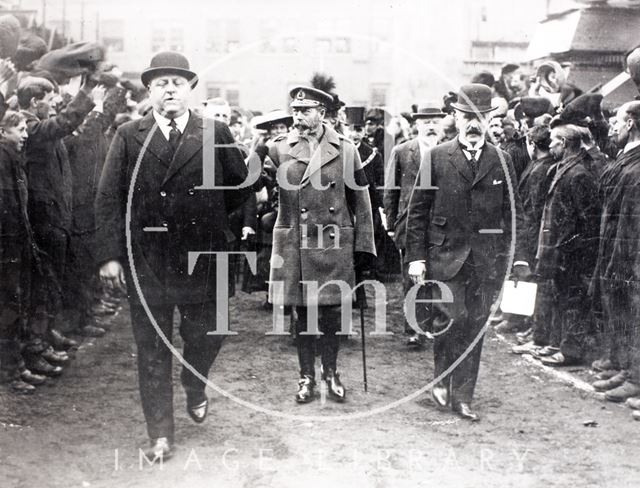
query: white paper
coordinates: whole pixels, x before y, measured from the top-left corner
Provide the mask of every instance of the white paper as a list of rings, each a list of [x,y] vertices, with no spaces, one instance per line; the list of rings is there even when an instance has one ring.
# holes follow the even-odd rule
[[[528,282],[519,281],[516,286],[514,281],[509,280],[504,283],[502,294],[502,300],[500,306],[502,312],[520,315],[531,316],[534,314],[537,289],[537,284]]]

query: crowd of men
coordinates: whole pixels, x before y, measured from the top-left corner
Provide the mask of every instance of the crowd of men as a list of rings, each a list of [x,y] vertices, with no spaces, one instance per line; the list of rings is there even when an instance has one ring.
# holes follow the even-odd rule
[[[401,274],[405,293],[421,283],[420,297],[434,296],[424,278],[441,281],[468,300],[467,306],[416,307],[417,327],[405,320],[408,348],[424,348],[426,336],[434,338],[437,384],[432,392],[437,405],[451,405],[463,418],[478,420],[470,408],[480,355],[481,342],[454,373],[447,370],[482,328],[484,313],[500,293],[485,284],[497,282],[503,256],[497,243],[515,211],[517,247],[513,264],[514,277],[538,283],[534,316],[501,315],[496,330],[516,336],[515,354],[530,354],[552,367],[589,363],[598,373],[593,387],[612,402],[627,402],[640,419],[640,336],[636,328],[640,307],[640,101],[631,101],[605,111],[601,93],[585,93],[565,81],[561,65],[549,60],[531,76],[529,67],[509,64],[497,76],[482,71],[459,90],[394,115],[382,108],[345,106],[331,77],[316,74],[307,86],[291,90],[292,104],[263,114],[233,107],[219,97],[188,110],[179,104],[181,91],[189,92],[198,81],[185,58],[174,53],[159,53],[143,73],[141,86],[123,79],[117,67],[106,61],[104,48],[94,43],[75,43],[50,52],[29,34],[0,63],[0,378],[13,392],[26,394],[62,373],[79,341],[66,336],[101,337],[109,324],[100,318],[115,313],[127,282],[140,361],[141,391],[157,389],[142,399],[151,440],[169,439],[154,452],[167,452],[173,436],[173,410],[158,412],[157,395],[171,397],[171,389],[159,391],[167,372],[143,374],[169,353],[160,349],[141,302],[133,297],[131,267],[123,266],[125,179],[138,172],[133,152],[149,139],[132,199],[147,210],[133,221],[142,230],[132,236],[143,289],[160,276],[164,287],[187,278],[179,263],[187,258],[179,242],[161,240],[174,226],[193,239],[224,239],[230,250],[256,250],[258,267],[253,270],[242,258],[231,259],[229,290],[232,295],[237,283],[247,292],[270,291],[265,307],[284,306],[293,318],[301,370],[297,402],[313,400],[315,347],[321,348],[323,376],[335,401],[344,401],[346,391],[337,372],[338,340],[333,327],[319,340],[306,334],[309,298],[299,285],[306,273],[342,270],[336,276],[350,284],[366,274],[387,282]],[[145,296],[164,332],[171,336],[173,302],[182,310],[181,330],[196,368],[205,377],[221,345],[221,338],[203,339],[196,327],[209,330],[216,317],[215,302],[192,285],[156,296]],[[203,143],[201,129],[214,120],[216,149],[226,184],[240,184],[256,164],[261,172],[256,185],[224,194],[194,192],[202,174],[201,160],[186,178],[184,172]],[[292,231],[302,221],[321,224],[328,219],[352,230],[349,253],[324,254],[325,261],[296,247],[302,237]],[[323,169],[329,196],[282,188],[276,174],[286,161],[305,152],[309,168],[292,166],[286,178],[304,184],[335,156],[367,187],[366,193],[342,191],[341,171]],[[198,423],[207,415],[207,400],[200,379],[183,370],[190,416]],[[336,306],[344,300],[324,290],[313,298],[320,307],[320,328],[339,322]],[[640,87],[640,49],[628,55],[626,68]],[[228,218],[228,227],[213,235],[185,231],[187,225],[215,227]],[[198,205],[182,204],[178,177],[187,179],[185,195]],[[165,165],[166,174],[147,170],[153,157]],[[426,166],[433,179],[425,190],[419,182]],[[268,281],[285,283],[285,291],[268,290]],[[508,198],[507,178],[513,182],[514,198]],[[183,222],[153,220],[167,214]],[[274,255],[285,264],[273,266]],[[326,210],[317,206],[329,197]]]

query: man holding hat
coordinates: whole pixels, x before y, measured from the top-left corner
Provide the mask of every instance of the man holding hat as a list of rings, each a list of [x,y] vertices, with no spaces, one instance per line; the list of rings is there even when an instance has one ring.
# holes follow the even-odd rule
[[[299,388],[295,398],[298,403],[308,403],[314,399],[316,342],[320,348],[323,380],[327,383],[329,398],[338,402],[345,401],[346,391],[336,371],[342,306],[350,306],[357,273],[369,267],[375,252],[371,209],[366,180],[358,153],[354,145],[324,122],[326,106],[334,101],[329,94],[313,88],[300,86],[290,91],[294,127],[287,137],[279,141],[271,148],[270,156],[278,169],[279,211],[273,233],[269,301],[277,306],[294,306],[297,312],[296,341],[300,370]],[[337,284],[348,285],[348,292]]]
[[[491,112],[491,88],[480,84],[472,84],[461,87],[457,103],[453,103],[459,134],[456,139],[429,149],[424,162],[431,165],[431,182],[418,178],[407,208],[406,261],[409,265],[408,274],[415,283],[428,283],[430,296],[437,301],[429,311],[434,340],[435,378],[440,380],[431,391],[438,406],[449,406],[463,418],[475,421],[480,418],[470,407],[477,378],[482,345],[483,327],[487,321],[492,304],[508,271],[513,211],[519,225],[522,220],[521,204],[516,192],[516,180],[509,156],[485,140],[484,115]],[[516,242],[514,271],[519,278],[530,274],[520,234]],[[448,369],[460,358],[460,363],[446,375]],[[444,295],[448,291],[452,296],[452,302]]]
[[[247,177],[247,168],[227,126],[219,121],[204,120],[188,108],[188,99],[197,79],[186,58],[179,53],[161,52],[152,58],[150,66],[141,73],[142,82],[147,87],[153,110],[143,118],[121,125],[113,139],[99,184],[96,206],[98,242],[102,244],[97,251],[101,279],[108,286],[119,288],[128,285],[132,324],[136,344],[140,393],[151,447],[147,454],[152,459],[169,457],[172,453],[174,430],[171,352],[159,335],[160,331],[171,342],[174,308],[178,308],[181,316],[180,333],[184,342],[183,357],[190,368],[183,367],[181,378],[187,397],[187,413],[197,424],[204,421],[208,408],[205,385],[193,371],[206,378],[221,345],[223,336],[208,333],[218,328],[216,311],[216,290],[216,268],[221,259],[213,256],[213,252],[227,252],[233,238],[228,222],[228,214],[243,203],[252,191],[251,187],[237,188]],[[203,157],[203,145],[211,142],[216,187],[231,187],[225,190],[202,188],[204,164],[212,164]],[[188,263],[189,251],[202,252],[195,263]],[[131,192],[130,221],[126,221],[129,191]],[[130,232],[130,249],[127,244],[126,232]]]
[[[441,136],[441,123],[446,114],[441,110],[441,106],[436,102],[429,102],[416,110],[412,115],[418,133],[417,137],[394,147],[390,156],[385,179],[384,205],[388,228],[400,253],[404,256],[406,249],[406,237],[407,209],[409,201],[421,164],[430,149],[436,146]],[[422,335],[413,329],[405,319],[405,331],[410,334],[408,346],[418,348],[422,346]],[[403,281],[405,296],[414,284],[407,274],[408,264],[403,264]],[[419,311],[424,309],[419,306]]]

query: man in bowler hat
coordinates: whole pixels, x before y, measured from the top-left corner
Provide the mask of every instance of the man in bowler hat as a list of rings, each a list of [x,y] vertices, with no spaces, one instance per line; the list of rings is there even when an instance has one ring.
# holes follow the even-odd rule
[[[507,273],[512,232],[512,216],[514,212],[520,231],[522,215],[515,176],[509,156],[485,140],[484,114],[491,112],[491,88],[480,84],[471,84],[461,87],[457,102],[453,104],[459,134],[457,138],[430,149],[426,160],[431,166],[431,182],[418,177],[407,211],[406,251],[405,262],[409,263],[408,274],[415,283],[427,283],[432,299],[443,299],[430,308],[434,339],[435,379],[442,377],[431,391],[437,406],[450,408],[463,418],[474,421],[480,417],[470,408],[477,378],[482,345],[482,337],[472,346],[487,321],[492,303]],[[530,274],[522,239],[516,240],[514,272],[520,279]],[[463,360],[451,371],[445,374],[460,356]],[[515,190],[510,195],[509,186]]]
[[[219,121],[205,121],[187,107],[189,96],[198,79],[190,69],[188,60],[179,53],[161,52],[153,57],[149,67],[142,72],[141,78],[148,91],[153,110],[142,119],[123,124],[114,135],[100,181],[96,205],[101,279],[109,286],[122,287],[127,282],[134,336],[136,342],[140,393],[151,447],[146,454],[152,459],[169,457],[172,453],[174,429],[171,353],[152,323],[152,318],[169,342],[172,336],[174,308],[180,311],[180,334],[184,342],[183,358],[191,368],[182,367],[181,380],[186,393],[188,414],[197,424],[204,421],[208,408],[205,385],[192,371],[206,378],[222,343],[222,336],[208,334],[217,328],[216,310],[218,305],[216,295],[216,266],[222,259],[210,253],[228,251],[233,235],[229,228],[228,214],[242,204],[252,191],[251,187],[237,188],[247,177],[246,166],[227,126]],[[214,148],[215,187],[229,187],[225,190],[203,188],[203,164],[211,164],[203,155],[203,146],[209,140]],[[132,262],[128,258],[125,218],[128,194],[132,191],[130,223]],[[204,252],[192,266],[187,258],[190,251]],[[133,283],[139,283],[141,295]],[[144,302],[151,313],[147,315]]]

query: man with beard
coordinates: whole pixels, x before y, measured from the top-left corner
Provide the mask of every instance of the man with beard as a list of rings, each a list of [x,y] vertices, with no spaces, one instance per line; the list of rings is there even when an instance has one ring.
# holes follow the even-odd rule
[[[516,188],[516,178],[508,155],[486,141],[481,116],[491,111],[491,89],[481,83],[462,86],[457,102],[453,103],[459,134],[457,139],[429,149],[425,163],[431,165],[431,182],[418,177],[407,211],[406,261],[409,265],[408,273],[416,285],[427,282],[429,294],[436,302],[430,312],[431,328],[434,334],[435,379],[439,382],[432,388],[432,395],[437,405],[443,407],[449,406],[463,418],[476,422],[480,418],[471,408],[481,355],[483,326],[487,321],[492,303],[508,271],[510,242],[512,237],[512,216],[516,220],[518,232],[515,255],[514,272],[519,279],[530,275],[522,234],[522,209],[518,195],[508,190]],[[460,363],[451,371],[452,364],[460,359]]]
[[[627,102],[618,110],[614,124],[614,129],[621,152],[615,162],[607,167],[601,177],[601,195],[603,199],[603,209],[600,230],[600,241],[593,288],[601,298],[604,313],[606,358],[597,365],[598,369],[610,371],[592,385],[598,391],[605,391],[605,398],[610,401],[620,402],[640,394],[640,335],[638,331],[638,318],[640,314],[640,147],[640,102]],[[633,407],[640,410],[640,403],[635,398]]]
[[[558,119],[552,121],[550,151],[557,163],[550,168],[552,178],[546,198],[543,213],[536,259],[536,272],[542,281],[543,290],[551,294],[552,323],[550,330],[550,346],[540,351],[542,363],[553,366],[561,366],[581,363],[587,339],[591,331],[589,325],[589,308],[585,307],[588,285],[594,269],[598,246],[598,231],[601,206],[595,176],[591,170],[592,161],[581,145],[582,134],[579,128],[571,124],[557,125]]]
[[[204,381],[221,347],[224,336],[213,332],[225,327],[217,322],[227,302],[218,303],[218,295],[225,292],[216,288],[216,270],[223,257],[211,253],[227,253],[233,240],[228,221],[228,214],[243,203],[252,191],[251,187],[238,188],[247,177],[247,168],[228,128],[224,123],[203,119],[188,109],[189,96],[197,81],[196,74],[190,70],[188,60],[180,53],[160,52],[153,57],[149,67],[141,73],[141,82],[147,87],[153,110],[143,118],[122,125],[114,136],[100,180],[96,202],[97,240],[100,244],[95,254],[103,283],[112,288],[128,287],[132,326],[137,349],[139,389],[151,447],[145,453],[151,460],[168,458],[172,455],[175,431],[173,405],[172,352],[163,340],[172,341],[174,309],[180,312],[180,334],[184,343],[182,354],[187,365],[182,368],[181,381],[186,393],[187,413],[195,423],[202,423],[207,416],[208,404]],[[202,188],[204,164],[213,164],[215,181],[208,183],[219,188]],[[209,162],[203,154],[206,140],[214,151]],[[201,252],[194,264],[189,257],[191,252]]]
[[[384,205],[388,228],[401,255],[405,256],[406,250],[407,209],[419,169],[429,150],[437,145],[441,135],[441,126],[442,120],[446,115],[441,109],[437,102],[429,102],[412,114],[418,133],[418,137],[394,147],[390,157],[385,180]],[[409,334],[408,345],[413,348],[421,348],[424,334],[412,329],[405,316],[404,323],[405,333]],[[403,263],[403,287],[405,296],[414,284],[408,274],[408,263]],[[423,314],[419,313],[418,325],[424,320]],[[418,307],[417,313],[423,311],[424,307]]]
[[[351,305],[356,275],[370,269],[375,252],[372,217],[366,177],[357,151],[354,145],[324,122],[325,107],[334,101],[329,94],[313,88],[300,86],[290,91],[294,128],[287,137],[271,148],[270,157],[278,168],[279,210],[273,233],[269,301],[275,306],[296,307],[298,318],[296,325],[296,341],[300,370],[300,377],[295,398],[298,403],[308,403],[314,399],[315,377],[315,347],[319,344],[322,367],[322,380],[326,381],[329,398],[338,402],[345,401],[346,391],[337,373],[337,360],[339,344],[338,332],[342,321],[341,307]],[[339,284],[350,287],[348,294]]]

